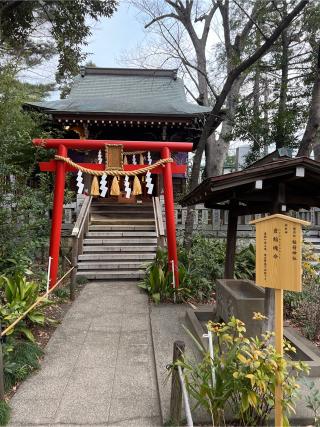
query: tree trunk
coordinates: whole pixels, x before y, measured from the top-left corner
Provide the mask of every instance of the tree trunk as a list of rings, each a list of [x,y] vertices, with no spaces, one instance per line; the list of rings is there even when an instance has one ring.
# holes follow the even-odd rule
[[[285,29],[281,36],[282,51],[281,64],[281,81],[279,101],[278,111],[276,123],[276,134],[275,136],[276,148],[280,148],[286,145],[287,136],[286,133],[286,122],[287,100],[288,84],[289,62],[289,48],[288,33],[288,29]],[[287,14],[286,7],[285,9],[285,14]]]
[[[320,125],[320,44],[318,48],[317,71],[316,77],[313,88],[308,120],[305,132],[298,152],[297,156],[309,156],[312,150],[313,144],[315,144],[316,139],[318,130]],[[319,152],[319,148],[317,147],[316,151]]]

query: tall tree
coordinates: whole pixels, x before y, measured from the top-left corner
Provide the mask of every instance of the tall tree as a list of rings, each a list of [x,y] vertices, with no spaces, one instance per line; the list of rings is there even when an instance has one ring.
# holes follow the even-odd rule
[[[116,9],[117,0],[45,0],[31,0],[27,1],[13,0],[2,0],[0,4],[0,53],[4,57],[9,55],[24,56],[27,62],[36,56],[39,60],[46,59],[54,53],[58,56],[58,66],[56,78],[59,84],[67,81],[78,72],[78,66],[86,57],[82,49],[91,33],[90,19],[96,21],[103,17],[110,17]]]

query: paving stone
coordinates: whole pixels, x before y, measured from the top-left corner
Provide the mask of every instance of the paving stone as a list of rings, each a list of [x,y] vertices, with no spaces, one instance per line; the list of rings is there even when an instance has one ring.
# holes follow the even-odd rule
[[[73,368],[76,362],[77,358],[75,357],[70,357],[67,353],[62,357],[57,357],[55,356],[51,357],[49,356],[45,358],[41,365],[41,369],[38,371],[37,376],[42,377],[64,377],[70,375]]]
[[[112,314],[107,314],[98,318],[92,320],[90,327],[90,331],[93,331],[120,332],[121,328],[122,316],[122,314],[116,313]]]
[[[77,344],[79,343],[66,342],[66,340],[59,338],[54,338],[53,340],[49,342],[45,349],[45,358],[52,357],[65,357],[66,355],[71,358],[77,357],[80,353],[82,347],[81,343]]]
[[[109,345],[98,345],[92,348],[92,346],[84,345],[82,350],[77,360],[76,364],[76,368],[83,367],[94,368],[96,367],[104,370],[110,367],[115,367],[117,360],[117,351],[118,347],[113,343]]]
[[[117,399],[113,399],[111,403],[109,419],[109,423],[113,423],[117,421],[127,421],[129,425],[131,419],[142,418],[149,418],[159,416],[159,404],[158,399],[148,399],[134,398],[130,399],[124,398],[119,398]]]
[[[99,426],[116,425],[129,427],[134,426],[160,426],[158,398],[150,330],[148,299],[140,292],[135,283],[110,284],[106,283],[89,283],[83,290],[48,343],[41,370],[29,378],[19,389],[11,402],[13,410],[12,425],[48,426]]]
[[[34,375],[29,379],[22,383],[19,389],[19,397],[22,399],[34,399],[35,401],[44,397],[45,396],[49,396],[54,399],[58,399],[62,394],[67,385],[68,378],[52,377],[48,377],[45,381],[40,377]]]
[[[60,325],[60,326],[55,332],[54,337],[55,339],[59,339],[69,343],[80,344],[84,342],[86,335],[87,331],[80,330],[70,329],[67,324],[65,325]]]
[[[51,398],[39,399],[35,402],[35,400],[31,398],[26,399],[20,398],[19,394],[18,403],[15,398],[12,399],[11,404],[12,409],[10,422],[9,426],[22,425],[30,425],[49,424],[54,422],[54,418],[59,404],[59,400]]]
[[[119,346],[118,355],[117,366],[122,365],[120,366],[131,365],[137,365],[149,363],[151,364],[153,356],[152,350],[148,344],[144,344],[140,345],[129,345],[131,346],[125,345]]]
[[[89,426],[92,425],[102,425],[106,426],[108,422],[110,404],[110,400],[103,397],[99,399],[84,396],[82,400],[75,399],[74,396],[67,396],[62,402],[56,417],[56,422],[64,424],[81,425]]]
[[[112,330],[113,331],[93,330],[89,330],[86,336],[85,340],[83,344],[88,346],[93,345],[110,345],[113,343],[119,345],[120,340],[120,336],[119,332]]]
[[[122,366],[117,367],[114,382],[114,391],[113,396],[116,398],[125,397],[131,399],[137,396],[141,399],[149,399],[155,396],[155,391],[156,387],[155,385],[153,373],[148,363],[147,363],[136,366],[129,366],[129,369],[124,370]]]
[[[122,421],[116,421],[113,423],[108,423],[109,426],[122,427],[151,427],[162,426],[162,424],[159,417],[145,418],[137,417],[139,418],[134,418]]]
[[[131,314],[130,316],[126,317],[123,318],[122,327],[123,330],[129,333],[131,332],[138,331],[143,331],[148,330],[149,322],[150,322],[148,314]]]
[[[142,345],[151,344],[150,331],[146,329],[141,331],[127,331],[123,325],[123,329],[120,338],[120,346],[121,346],[125,345],[129,347],[133,345]]]

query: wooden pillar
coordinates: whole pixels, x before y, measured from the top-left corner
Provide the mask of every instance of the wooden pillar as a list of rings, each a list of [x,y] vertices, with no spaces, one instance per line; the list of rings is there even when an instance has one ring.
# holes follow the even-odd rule
[[[275,325],[274,321],[275,315],[275,290],[270,288],[265,288],[264,309],[264,314],[267,318],[264,325],[264,329],[267,331],[274,331]],[[280,213],[284,213],[281,206],[286,204],[285,190],[285,183],[279,183],[278,188],[273,201],[271,214],[275,214]]]
[[[235,257],[236,247],[237,233],[238,215],[236,210],[231,207],[228,214],[227,242],[226,247],[225,267],[224,274],[224,279],[234,279],[234,271]],[[236,208],[236,206],[233,207]]]

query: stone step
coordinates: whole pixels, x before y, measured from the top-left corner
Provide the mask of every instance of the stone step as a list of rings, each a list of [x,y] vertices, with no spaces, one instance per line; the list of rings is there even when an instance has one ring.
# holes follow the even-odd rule
[[[110,252],[117,253],[121,253],[126,252],[124,253],[137,252],[156,252],[158,246],[108,246],[110,245],[100,246],[96,245],[92,246],[84,245],[83,250],[84,253],[89,253],[87,252],[93,253]]]
[[[95,217],[91,218],[91,224],[94,225],[154,225],[155,223],[154,219],[141,219],[129,218],[131,217],[121,219],[109,218],[93,218]]]
[[[135,261],[129,262],[131,261],[122,261],[120,262],[115,260],[113,261],[109,261],[101,262],[99,259],[99,262],[78,262],[78,270],[100,270],[98,271],[107,270],[116,270],[114,271],[121,270],[143,270],[146,266],[146,262],[141,260],[140,262]]]
[[[94,271],[82,270],[77,272],[77,276],[83,276],[87,278],[88,279],[95,280],[93,279],[102,280],[113,280],[118,281],[119,279],[122,280],[128,280],[141,279],[144,277],[145,273],[144,271],[135,271],[127,270],[114,272],[100,271]]]
[[[109,261],[116,260],[112,262],[115,262],[125,260],[129,262],[132,261],[141,262],[153,260],[155,257],[155,252],[145,252],[143,253],[107,253],[105,254],[101,253],[97,254],[87,253],[79,255],[79,261],[82,262],[94,261],[97,262],[107,260],[105,261]]]
[[[149,213],[150,212],[131,212],[126,211],[110,212],[106,210],[97,212],[93,210],[90,211],[91,216],[91,220],[95,219],[114,218],[125,219],[129,218],[136,219],[153,219],[154,221],[154,215]]]
[[[134,245],[143,245],[147,246],[152,245],[156,245],[157,243],[157,239],[155,238],[129,238],[125,237],[121,238],[110,237],[109,239],[93,238],[85,238],[84,241],[84,245],[107,245],[111,246],[118,245],[125,245],[129,246]]]
[[[143,212],[149,213],[153,216],[154,212],[152,205],[150,206],[142,206],[122,205],[115,206],[113,205],[91,205],[90,211],[97,210],[95,211],[104,212],[125,212],[123,213],[132,212],[138,212],[145,213]]]
[[[155,224],[147,224],[143,225],[139,224],[132,225],[132,224],[119,225],[105,224],[90,224],[89,227],[89,232],[94,231],[106,231],[104,232],[110,231],[125,232],[138,231],[142,232],[143,231],[155,231]]]
[[[154,231],[134,231],[128,230],[130,231],[107,231],[109,232],[103,231],[90,231],[86,233],[86,238],[97,238],[95,237],[102,238],[124,237],[126,238],[144,237],[145,238],[156,237],[156,232]]]
[[[94,199],[91,206],[103,206],[115,208],[121,208],[123,207],[144,209],[145,208],[151,208],[152,210],[153,206],[152,201],[148,202],[138,203],[127,203],[123,204],[118,202],[110,202],[110,200],[102,198],[98,198],[100,199]]]
[[[318,236],[306,236],[308,237],[304,237],[304,242],[312,243],[316,243],[320,244],[320,237]]]

